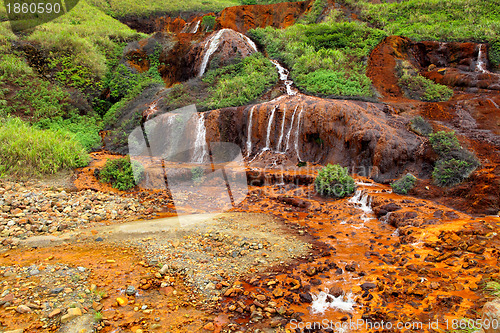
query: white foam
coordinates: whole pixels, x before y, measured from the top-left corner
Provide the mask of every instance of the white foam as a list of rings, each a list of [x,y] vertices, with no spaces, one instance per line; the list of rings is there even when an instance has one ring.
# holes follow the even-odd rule
[[[337,297],[329,294],[329,289],[325,287],[325,291],[322,291],[317,295],[312,294],[313,301],[311,305],[311,314],[325,314],[326,310],[331,309],[338,310],[344,312],[349,312],[353,311],[355,303],[354,300],[353,295],[350,293],[346,295],[341,295]]]

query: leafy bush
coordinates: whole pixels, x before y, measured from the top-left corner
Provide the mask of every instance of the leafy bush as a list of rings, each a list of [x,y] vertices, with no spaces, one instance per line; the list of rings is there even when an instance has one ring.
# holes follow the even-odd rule
[[[62,117],[58,117],[51,119],[45,119],[33,124],[40,129],[49,129],[57,131],[66,132],[82,145],[88,152],[101,146],[101,139],[99,132],[102,128],[102,121],[95,117],[74,115],[74,116],[68,119],[63,119]]]
[[[436,133],[430,134],[429,139],[433,149],[437,152],[436,153],[442,157],[446,157],[446,155],[452,151],[455,151],[461,149],[460,143],[459,143],[458,139],[453,131],[449,132],[440,131]]]
[[[214,28],[216,21],[216,20],[215,16],[211,15],[207,15],[202,18],[201,26],[202,24],[202,29],[205,31],[212,31]]]
[[[408,172],[405,176],[392,183],[391,186],[394,192],[400,194],[407,194],[415,185],[416,181],[416,177],[409,173]]]
[[[199,182],[203,179],[204,173],[204,172],[203,168],[199,167],[193,167],[191,170],[192,179],[195,183]]]
[[[429,139],[433,148],[440,157],[440,159],[436,162],[432,176],[433,176],[435,182],[440,186],[453,186],[460,183],[470,176],[475,169],[480,166],[480,163],[474,154],[462,148],[454,132],[448,132],[440,131],[429,136]]]
[[[404,91],[407,96],[412,99],[435,102],[440,101],[448,101],[453,95],[453,90],[446,86],[434,82],[420,75],[412,65],[406,61],[402,61],[396,67],[396,71],[400,78],[398,83]]]
[[[429,136],[433,131],[432,126],[420,116],[417,116],[410,121],[410,128],[411,130],[419,135],[425,136]]]
[[[374,93],[371,88],[371,81],[366,75],[366,60],[371,50],[385,37],[385,33],[379,30],[368,27],[365,23],[356,22],[340,22],[332,19],[322,23],[306,25],[296,24],[285,29],[277,29],[270,27],[248,31],[254,39],[264,47],[270,57],[283,62],[291,69],[291,75],[298,87],[310,93],[324,95],[373,97]]]
[[[304,17],[299,23],[308,24],[316,23],[318,19],[327,5],[327,1],[325,0],[314,0],[314,2],[312,6],[310,11]]]
[[[500,67],[500,40],[499,40],[492,42],[491,45],[489,52],[489,55],[490,61],[494,66],[499,67]]]
[[[42,130],[32,127],[18,118],[8,118],[1,121],[0,126],[0,175],[11,174],[26,176],[39,176],[47,174],[54,174],[61,170],[70,169],[84,166],[89,162],[89,157],[79,142],[65,132],[49,130]]]
[[[471,173],[478,167],[479,163],[475,160],[471,161],[465,160],[461,160],[452,158],[450,159],[441,159],[437,161],[432,175],[436,183],[440,186],[453,186],[458,184],[470,176]]]
[[[334,197],[341,198],[354,193],[355,187],[355,183],[353,178],[349,176],[347,168],[344,168],[336,164],[334,165],[329,164],[320,170],[316,178],[314,183],[316,192],[323,196]]]
[[[263,92],[277,82],[278,75],[274,65],[259,52],[245,58],[239,63],[227,66],[214,70],[209,71],[202,80],[214,88],[209,88],[210,96],[203,104],[210,108],[219,108],[223,107],[244,105],[260,96]]]
[[[134,175],[136,175],[137,179],[141,179],[143,176],[144,168],[139,162],[135,161],[131,162],[129,157],[125,157],[127,158],[110,159],[107,160],[105,165],[99,174],[100,181],[103,182],[110,183],[112,187],[123,191],[127,190],[136,186]]]

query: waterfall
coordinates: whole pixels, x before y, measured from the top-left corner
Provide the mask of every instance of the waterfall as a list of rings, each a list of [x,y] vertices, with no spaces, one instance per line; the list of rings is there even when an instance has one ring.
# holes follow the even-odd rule
[[[280,152],[280,149],[284,133],[284,130],[286,118],[286,109],[287,111],[286,103],[283,112],[283,117],[281,127],[280,135],[276,149],[276,151]]]
[[[279,106],[277,104],[272,110],[269,119],[267,130],[266,146],[263,150],[265,151],[270,150],[270,135],[271,129],[275,114],[275,112]]]
[[[207,154],[206,139],[206,131],[204,115],[203,113],[198,113],[198,120],[196,128],[196,137],[194,151],[192,161],[196,163],[203,163]]]
[[[361,190],[357,189],[354,195],[348,201],[349,203],[353,203],[355,207],[363,211],[363,213],[361,217],[361,219],[365,222],[373,218],[368,216],[369,214],[373,214],[373,211],[371,207],[371,197],[365,192]]]
[[[299,141],[300,129],[303,112],[304,111],[303,108],[302,108],[299,114],[298,119],[298,123],[296,131],[295,146],[295,147],[297,158],[300,162],[301,161],[299,153]]]
[[[488,73],[488,72],[485,67],[486,65],[486,52],[483,52],[483,48],[485,48],[485,44],[480,44],[479,47],[478,57],[476,67],[476,71],[478,71],[482,73]]]
[[[200,69],[198,76],[201,77],[204,73],[206,69],[209,60],[212,54],[218,49],[222,35],[226,29],[221,29],[223,30],[220,30],[214,35],[209,39],[205,45],[205,49],[207,45],[209,46],[204,55]]]
[[[253,106],[250,111],[249,117],[248,120],[247,140],[247,145],[246,143],[247,149],[247,157],[249,157],[252,151],[252,123],[254,110],[256,106]]]
[[[199,19],[196,23],[195,28],[194,26],[194,31],[192,32],[193,34],[197,33],[198,29],[199,29],[200,21]]]
[[[226,32],[232,31],[233,32],[246,41],[247,44],[252,48],[254,52],[257,52],[257,47],[255,43],[248,37],[242,34],[231,29],[224,28],[220,30],[214,35],[210,38],[204,46],[204,48],[208,47],[204,55],[198,76],[200,77],[203,76],[211,56],[219,47],[222,37],[222,35]]]
[[[291,133],[293,128],[294,120],[297,110],[299,105],[297,104],[292,115],[291,123],[286,137],[286,145],[285,152],[289,150],[289,145]]]
[[[488,99],[497,109],[500,108],[498,104],[493,101],[492,99]]]
[[[278,63],[275,59],[270,61],[274,64],[278,71],[280,78],[280,80],[284,82],[286,89],[288,95],[296,95],[297,93],[298,92],[292,89],[293,81],[288,79],[289,71]]]

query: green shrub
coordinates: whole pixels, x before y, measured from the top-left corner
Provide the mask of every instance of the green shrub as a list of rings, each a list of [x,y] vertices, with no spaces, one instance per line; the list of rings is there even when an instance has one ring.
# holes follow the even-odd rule
[[[100,170],[99,177],[101,182],[110,183],[112,187],[123,191],[127,190],[136,186],[136,182],[134,176],[135,174],[137,179],[141,179],[143,176],[144,168],[139,162],[135,161],[131,162],[129,157],[125,157],[127,158],[110,159],[107,160],[105,165],[101,171]]]
[[[203,168],[199,167],[193,167],[191,170],[192,180],[196,183],[201,182],[201,179],[202,181],[204,174],[204,172]]]
[[[416,181],[416,177],[409,173],[407,173],[407,174],[390,185],[395,193],[402,194],[407,194],[415,185]]]
[[[101,145],[101,139],[99,132],[102,128],[102,121],[95,117],[74,115],[74,116],[68,119],[63,119],[62,117],[58,117],[51,119],[45,119],[33,124],[40,129],[49,129],[68,133],[75,140],[81,143],[82,146],[88,151],[99,148]]]
[[[425,120],[420,116],[417,116],[410,121],[410,129],[414,132],[419,135],[425,136],[429,136],[433,131],[432,126]]]
[[[339,22],[334,19],[330,19],[322,23],[306,25],[296,24],[285,29],[276,29],[271,27],[249,30],[250,35],[260,44],[264,46],[266,51],[271,58],[284,62],[290,70],[290,74],[299,88],[309,93],[322,95],[374,97],[374,93],[371,87],[371,81],[366,75],[366,61],[371,50],[385,37],[385,33],[379,30],[368,27],[365,23],[356,22]]]
[[[275,66],[265,57],[259,52],[245,58],[239,63],[227,66],[214,70],[209,71],[202,80],[213,87],[209,89],[210,97],[202,104],[210,108],[218,108],[230,106],[237,106],[244,105],[260,96],[266,90],[276,83],[278,79],[278,75]]]
[[[480,166],[480,163],[474,154],[462,148],[454,132],[447,132],[442,131],[432,134],[430,134],[429,139],[434,150],[441,158],[436,162],[432,176],[436,184],[440,186],[453,186],[460,183],[470,176],[475,169]]]
[[[446,86],[436,83],[431,80],[426,78],[419,74],[413,66],[407,61],[402,61],[396,67],[396,71],[400,77],[398,83],[405,93],[408,98],[426,101],[438,102],[439,101],[448,101],[453,95],[453,90]]]
[[[355,184],[354,180],[348,173],[347,168],[344,168],[336,164],[334,165],[329,164],[320,170],[316,178],[314,183],[316,192],[323,196],[334,197],[341,198],[354,193],[355,188]]]
[[[489,51],[489,57],[490,61],[494,66],[499,67],[500,67],[500,40],[498,40],[491,43]]]
[[[479,163],[476,161],[461,160],[452,158],[453,159],[441,159],[437,161],[432,175],[434,180],[438,186],[452,186],[456,185],[460,183],[470,176],[471,173],[478,167]]]
[[[314,0],[314,2],[309,13],[306,14],[300,22],[300,23],[309,24],[316,23],[318,19],[327,5],[327,1],[325,0]]]
[[[57,173],[58,171],[81,167],[87,165],[89,158],[84,148],[73,137],[62,131],[42,130],[32,127],[18,118],[2,119],[0,126],[0,175],[11,174],[23,176],[38,176]]]
[[[211,15],[207,15],[202,18],[201,26],[202,24],[202,29],[205,31],[211,31],[213,30],[215,26],[216,20],[215,16]]]
[[[429,140],[432,146],[436,153],[442,157],[446,157],[446,155],[452,151],[455,151],[461,149],[460,143],[459,143],[458,139],[455,134],[454,131],[450,132],[438,131],[440,132],[434,133],[429,135]]]

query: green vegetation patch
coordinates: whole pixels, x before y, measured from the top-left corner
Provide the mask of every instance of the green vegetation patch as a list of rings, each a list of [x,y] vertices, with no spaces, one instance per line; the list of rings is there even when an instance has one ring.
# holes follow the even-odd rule
[[[202,81],[214,87],[209,89],[209,97],[203,104],[209,108],[218,108],[230,106],[237,106],[244,105],[260,96],[266,90],[278,81],[278,75],[275,66],[259,52],[245,58],[238,63],[209,71],[204,77]]]
[[[41,130],[33,127],[18,118],[4,118],[0,124],[0,175],[38,176],[57,173],[58,171],[70,169],[87,165],[89,158],[83,146],[66,132],[49,130]]]
[[[412,131],[419,135],[424,136],[429,136],[433,131],[433,129],[431,125],[419,115],[411,120],[409,126]]]
[[[406,175],[397,180],[393,183],[391,185],[392,188],[395,193],[402,194],[407,194],[415,185],[417,178],[408,172]]]
[[[336,164],[335,165],[329,164],[320,170],[316,178],[314,183],[316,192],[323,196],[341,198],[354,193],[356,186],[353,178],[348,174],[348,170]]]
[[[77,141],[88,151],[94,150],[99,148],[101,144],[101,139],[99,132],[102,128],[102,120],[97,117],[75,115],[70,118],[64,119],[62,117],[58,117],[51,119],[44,119],[34,124],[35,127],[42,129],[50,129],[56,131],[65,132],[72,136],[73,140]]]
[[[453,186],[459,184],[469,177],[476,168],[480,166],[480,162],[474,154],[462,148],[454,132],[448,132],[440,131],[429,136],[430,142],[434,150],[440,157],[438,161],[436,162],[432,176],[436,184],[440,186]]]
[[[453,95],[453,90],[444,85],[438,84],[429,79],[426,78],[419,74],[417,70],[407,61],[401,61],[396,66],[396,72],[399,77],[398,83],[405,93],[408,98],[431,102],[446,101],[450,99]]]
[[[326,96],[350,96],[373,97],[374,93],[371,87],[371,81],[366,75],[366,61],[371,50],[387,35],[383,32],[369,27],[365,23],[355,22],[339,22],[334,10],[331,15],[322,23],[309,25],[297,24],[283,30],[270,27],[251,30],[250,33],[254,39],[264,46],[270,57],[283,62],[291,69],[291,75],[298,87],[308,93]]]
[[[202,18],[201,26],[203,31],[212,31],[214,28],[216,21],[216,20],[215,16],[211,15],[207,15]]]
[[[143,176],[144,168],[139,162],[135,161],[131,162],[129,157],[125,157],[127,158],[109,159],[107,160],[105,165],[99,174],[100,181],[106,183],[110,183],[112,187],[124,191],[130,189],[136,186],[136,182],[135,179],[141,179]]]
[[[182,1],[160,0],[153,1],[147,0],[88,0],[89,3],[97,7],[107,14],[113,17],[122,17],[131,16],[146,17],[152,14],[159,13],[170,13],[183,12],[198,11],[202,12],[219,11],[227,7],[239,5],[241,3],[237,0],[213,0],[209,1],[203,0],[186,0]]]
[[[397,2],[374,4],[367,0],[343,0],[361,11],[361,18],[383,29],[390,35],[402,35],[418,41],[426,40],[461,41],[469,40],[484,41],[498,40],[500,29],[500,9],[496,0],[410,0]]]

